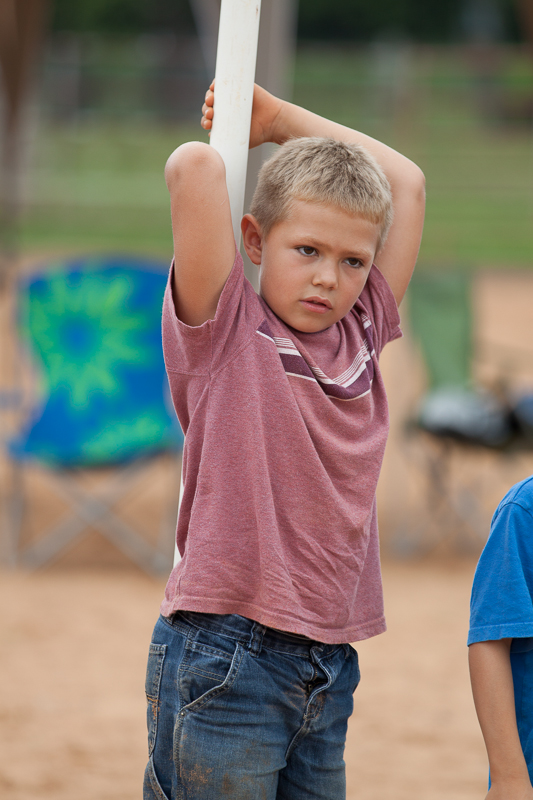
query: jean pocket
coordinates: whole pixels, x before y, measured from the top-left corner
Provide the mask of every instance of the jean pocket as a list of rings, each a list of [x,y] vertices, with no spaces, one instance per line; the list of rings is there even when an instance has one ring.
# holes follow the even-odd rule
[[[188,646],[179,671],[179,688],[182,705],[182,714],[186,711],[199,708],[217,696],[227,691],[233,684],[237,676],[244,653],[244,648],[237,642],[233,651],[227,651],[197,642],[192,642]]]
[[[143,787],[143,800],[169,800],[169,799],[163,790],[156,775],[153,760],[153,756],[151,756],[145,771]]]
[[[167,646],[151,643],[149,651],[145,687],[147,702],[147,719],[149,756],[151,756],[154,750],[157,732],[160,702],[160,689],[163,667]]]

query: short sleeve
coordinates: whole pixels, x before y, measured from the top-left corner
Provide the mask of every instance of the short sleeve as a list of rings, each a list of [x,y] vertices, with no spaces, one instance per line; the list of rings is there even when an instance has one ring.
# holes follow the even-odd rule
[[[529,510],[514,502],[503,502],[494,515],[489,538],[479,560],[474,579],[471,600],[468,644],[505,638],[527,638],[533,636],[533,518]]]
[[[254,302],[255,293],[244,277],[243,262],[240,253],[236,251],[235,261],[219,299],[214,319],[209,320],[198,326],[190,326],[182,322],[177,316],[172,292],[173,264],[171,268],[163,305],[162,329],[163,349],[167,371],[194,376],[208,375],[223,365],[242,344],[247,335],[247,311]]]
[[[355,306],[356,310],[366,312],[372,321],[375,334],[374,347],[378,356],[388,342],[401,338],[400,319],[398,308],[394,295],[386,279],[377,267],[373,264],[364,288]]]

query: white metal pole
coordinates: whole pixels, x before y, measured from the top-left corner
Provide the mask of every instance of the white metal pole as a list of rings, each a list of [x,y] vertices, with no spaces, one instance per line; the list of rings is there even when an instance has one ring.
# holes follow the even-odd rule
[[[255,72],[260,15],[261,0],[222,0],[221,4],[215,75],[215,94],[214,117],[210,143],[220,154],[224,160],[234,236],[238,248],[241,240],[240,224],[243,212]],[[181,558],[176,545],[175,549],[174,566]],[[183,496],[183,482],[181,480],[179,506]]]
[[[226,168],[226,175],[234,234],[238,247],[240,243],[240,223],[243,212],[250,130],[260,14],[260,0],[222,0],[221,6],[215,77],[215,98],[213,126],[210,139],[211,145],[222,155]]]

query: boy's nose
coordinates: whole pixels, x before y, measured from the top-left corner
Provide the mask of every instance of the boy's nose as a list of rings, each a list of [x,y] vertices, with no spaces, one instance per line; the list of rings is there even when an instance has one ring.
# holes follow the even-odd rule
[[[313,285],[321,285],[330,288],[335,288],[337,284],[337,271],[334,265],[324,261],[317,268],[313,281]]]

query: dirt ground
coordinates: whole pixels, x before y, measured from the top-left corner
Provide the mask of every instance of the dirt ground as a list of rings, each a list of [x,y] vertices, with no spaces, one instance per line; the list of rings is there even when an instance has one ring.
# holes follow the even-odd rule
[[[140,796],[146,754],[145,731],[144,676],[146,652],[164,584],[131,571],[80,571],[54,569],[38,573],[4,572],[0,577],[0,794],[6,800],[126,800]],[[346,754],[349,800],[481,800],[486,782],[486,760],[469,690],[465,642],[468,619],[468,600],[474,565],[473,561],[383,565],[389,632],[359,645],[362,678],[349,731]]]

